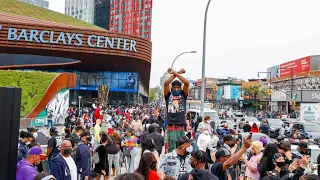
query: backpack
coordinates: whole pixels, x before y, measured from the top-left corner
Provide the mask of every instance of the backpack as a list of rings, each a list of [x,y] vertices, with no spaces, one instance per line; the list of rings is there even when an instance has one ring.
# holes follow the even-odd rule
[[[60,152],[60,148],[62,141],[62,136],[55,136],[56,143],[55,148],[57,148]]]
[[[75,162],[76,160],[77,149],[79,145],[86,144],[82,141],[80,141],[80,142],[76,144],[73,148],[73,150],[71,155],[73,158]]]
[[[100,158],[98,152],[96,151],[94,151],[92,158],[92,163],[94,164],[98,164],[100,162]]]

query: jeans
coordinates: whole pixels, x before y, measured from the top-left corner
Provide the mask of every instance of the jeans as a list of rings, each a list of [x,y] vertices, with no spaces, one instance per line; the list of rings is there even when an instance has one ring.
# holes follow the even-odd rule
[[[112,170],[112,165],[114,165],[116,172],[116,176],[119,176],[120,174],[120,167],[119,163],[120,157],[120,152],[116,153],[118,154],[108,154],[109,171],[111,174]]]
[[[130,156],[128,157],[129,167],[129,173],[133,173],[135,169],[134,165],[135,163],[135,158],[137,154],[137,152],[136,148],[133,148],[130,152]]]
[[[48,157],[48,166],[49,174],[51,172],[52,160],[51,161],[52,156]]]
[[[185,136],[185,131],[183,130],[169,130],[167,131],[168,145],[168,151],[169,153],[173,151],[173,150],[177,148],[177,140],[181,137]]]
[[[50,125],[50,128],[53,127],[53,123],[52,120],[47,120],[47,128],[48,130]]]

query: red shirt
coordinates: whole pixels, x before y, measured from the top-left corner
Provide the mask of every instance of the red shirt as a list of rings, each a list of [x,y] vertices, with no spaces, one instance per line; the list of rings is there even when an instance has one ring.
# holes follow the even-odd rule
[[[160,179],[156,171],[152,170],[151,169],[148,180],[159,180]]]
[[[160,180],[160,179],[156,171],[152,170],[150,170],[150,174],[149,175],[146,179],[147,180]],[[137,170],[134,171],[137,172]]]
[[[102,122],[103,118],[100,112],[102,110],[100,108],[96,108],[95,112],[94,113],[94,124],[98,118],[99,119],[100,119]]]
[[[83,116],[83,118],[87,123],[89,119],[89,118],[87,113],[86,112]]]
[[[259,128],[254,128],[252,126],[250,132],[258,133],[259,132]]]

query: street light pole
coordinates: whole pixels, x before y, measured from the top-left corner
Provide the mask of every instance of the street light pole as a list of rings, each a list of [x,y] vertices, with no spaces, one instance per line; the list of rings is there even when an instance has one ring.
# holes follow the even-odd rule
[[[206,35],[207,23],[207,19],[208,9],[211,2],[211,0],[208,0],[208,2],[206,8],[204,20],[203,38],[203,43],[202,66],[202,74],[201,91],[201,104],[200,113],[203,118],[204,115],[204,96],[205,80],[205,74],[206,52]]]
[[[187,51],[189,52],[184,52],[180,54],[177,56],[176,57],[173,61],[172,64],[171,68],[173,68],[173,66],[175,62],[178,58],[179,57],[184,54],[191,53],[198,53],[195,51]]]
[[[82,96],[78,96],[79,99],[79,118],[81,114],[80,113],[81,113],[80,110],[81,104],[81,100]]]

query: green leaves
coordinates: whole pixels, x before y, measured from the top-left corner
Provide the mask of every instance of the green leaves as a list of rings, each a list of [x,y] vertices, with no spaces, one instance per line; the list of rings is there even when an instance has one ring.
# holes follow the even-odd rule
[[[51,82],[58,74],[56,73],[49,73],[41,72],[33,71],[35,72],[18,71],[4,70],[0,70],[0,87],[7,86],[19,87],[22,88],[21,117],[25,117],[38,103],[40,101]]]

